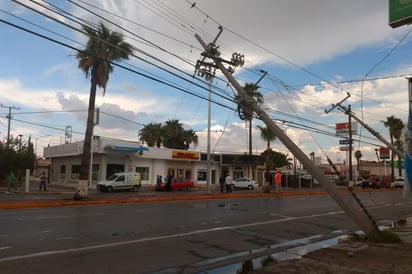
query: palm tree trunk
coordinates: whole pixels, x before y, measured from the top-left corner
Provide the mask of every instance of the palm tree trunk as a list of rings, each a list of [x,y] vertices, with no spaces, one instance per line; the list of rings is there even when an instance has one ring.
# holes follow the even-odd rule
[[[390,150],[391,160],[391,182],[394,182],[394,154],[393,150]],[[391,141],[391,142],[392,147],[394,143],[393,139],[393,137],[392,133],[390,137]],[[385,168],[386,170],[386,165]]]
[[[84,143],[83,148],[83,153],[82,153],[80,170],[78,187],[74,196],[75,200],[87,199],[88,197],[89,174],[91,150],[92,140],[91,140],[93,132],[94,122],[95,102],[97,85],[92,76],[91,84],[89,102],[88,113],[87,124]]]
[[[248,169],[249,177],[252,178],[254,177],[253,171],[254,169],[253,167],[254,163],[251,163],[251,157],[250,155],[252,155],[252,120],[249,120],[249,158],[249,164]]]

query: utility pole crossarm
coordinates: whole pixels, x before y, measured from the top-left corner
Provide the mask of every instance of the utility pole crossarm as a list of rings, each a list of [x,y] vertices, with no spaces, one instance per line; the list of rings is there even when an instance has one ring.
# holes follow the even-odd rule
[[[9,111],[7,116],[8,120],[8,124],[7,141],[7,148],[9,148],[10,142],[10,134],[11,118],[11,111],[12,109],[16,110],[20,110],[20,107],[10,106],[6,106],[2,104],[0,104],[0,107],[4,108],[8,108]]]

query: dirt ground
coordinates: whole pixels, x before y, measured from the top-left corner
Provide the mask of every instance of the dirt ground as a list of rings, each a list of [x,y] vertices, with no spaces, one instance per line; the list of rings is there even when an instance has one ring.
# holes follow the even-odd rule
[[[412,243],[408,243],[382,244],[347,241],[336,246],[322,249],[307,254],[300,259],[295,259],[277,263],[273,262],[258,270],[249,273],[255,274],[292,273],[318,274],[335,273],[343,274],[355,273],[403,273],[412,273]]]

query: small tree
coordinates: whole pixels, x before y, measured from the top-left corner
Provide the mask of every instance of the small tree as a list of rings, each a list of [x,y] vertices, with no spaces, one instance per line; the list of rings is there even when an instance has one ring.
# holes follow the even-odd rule
[[[360,167],[360,160],[362,157],[363,156],[361,151],[360,150],[356,150],[354,155],[357,161],[357,169],[359,173]]]
[[[263,189],[264,192],[270,192],[270,183],[271,177],[270,177],[271,153],[270,142],[276,140],[276,137],[270,129],[265,126],[257,126],[258,129],[260,129],[260,134],[261,138],[267,142],[267,148],[265,151],[265,156],[266,154],[265,161],[266,172],[265,177],[265,185]]]

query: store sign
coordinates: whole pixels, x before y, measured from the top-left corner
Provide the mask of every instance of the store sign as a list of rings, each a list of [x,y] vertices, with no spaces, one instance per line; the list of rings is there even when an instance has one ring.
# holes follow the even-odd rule
[[[346,139],[344,140],[339,140],[339,144],[342,145],[349,145],[351,142],[351,140],[353,145],[353,140]]]
[[[172,158],[175,159],[184,160],[188,160],[199,161],[200,159],[200,153],[196,152],[180,151],[172,151]]]
[[[381,148],[379,149],[380,159],[389,159],[390,157],[390,152],[389,148]]]
[[[336,127],[335,125],[336,131],[336,135],[345,135],[349,134],[349,123],[347,122],[345,123],[336,123]],[[357,123],[352,121],[351,126],[352,135],[356,135],[357,133]]]
[[[341,151],[349,151],[350,150],[350,146],[340,146],[339,149]],[[353,152],[353,148],[352,146],[352,150]]]
[[[393,28],[395,28],[403,25],[410,24],[412,21],[412,1],[410,0],[389,0],[389,25]]]

